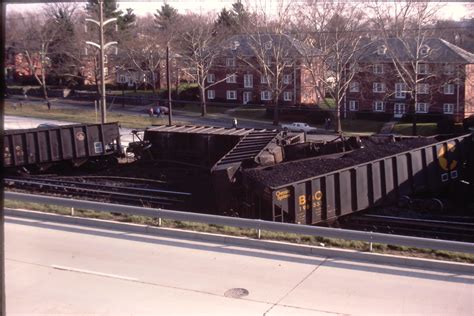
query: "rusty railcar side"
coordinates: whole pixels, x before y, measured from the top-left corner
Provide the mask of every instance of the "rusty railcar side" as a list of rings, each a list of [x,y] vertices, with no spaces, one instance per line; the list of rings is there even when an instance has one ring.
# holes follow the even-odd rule
[[[244,199],[241,216],[256,218],[273,221],[298,223],[303,224],[313,224],[376,206],[393,202],[405,195],[426,192],[438,193],[451,184],[459,179],[464,169],[462,165],[467,159],[467,152],[472,149],[473,144],[470,135],[464,135],[396,154],[298,181],[274,187],[262,184],[250,177],[243,176]]]
[[[24,129],[6,130],[4,133],[4,168],[13,168],[31,165],[37,165],[37,166],[65,161],[81,162],[86,160],[92,158],[116,154],[121,151],[120,144],[120,136],[118,123],[107,123],[105,124],[78,124],[42,127],[30,129]]]

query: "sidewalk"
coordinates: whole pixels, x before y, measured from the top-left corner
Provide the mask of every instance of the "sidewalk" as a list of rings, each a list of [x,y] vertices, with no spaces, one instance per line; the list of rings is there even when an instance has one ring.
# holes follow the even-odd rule
[[[394,127],[398,122],[396,121],[388,121],[390,122],[386,122],[382,127],[379,133],[380,134],[392,134],[392,131]]]

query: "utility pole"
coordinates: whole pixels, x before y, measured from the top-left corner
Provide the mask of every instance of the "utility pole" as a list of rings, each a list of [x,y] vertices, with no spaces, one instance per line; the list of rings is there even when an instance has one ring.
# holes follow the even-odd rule
[[[170,70],[170,66],[169,47],[169,43],[167,43],[166,52],[166,67],[167,79],[168,99],[169,122],[170,127],[172,124],[172,112],[171,93],[171,85]]]
[[[99,44],[89,41],[85,43],[96,47],[100,49],[100,68],[101,87],[100,91],[101,97],[101,122],[102,124],[106,123],[106,98],[105,75],[104,65],[105,53],[105,49],[112,45],[116,45],[117,41],[109,42],[104,45],[104,27],[109,23],[114,22],[118,19],[114,18],[109,19],[104,22],[103,9],[103,0],[99,0],[99,21],[88,18],[87,17],[86,21],[95,23],[99,28],[99,32],[100,40]]]
[[[5,283],[5,234],[4,230],[5,226],[4,209],[4,203],[2,203],[0,214],[0,316],[6,315],[6,306]],[[5,42],[6,10],[6,4],[4,1],[1,5],[1,14],[2,18],[0,22],[1,27],[0,28],[1,41],[4,45],[6,41]],[[6,78],[2,75],[0,78],[0,91],[6,91]],[[0,62],[2,69],[5,69],[5,60],[7,60],[3,58]],[[0,195],[1,200],[4,201],[3,190],[1,190]],[[4,175],[1,175],[0,178],[2,184],[4,180]],[[4,113],[3,106],[1,112]],[[3,99],[1,104],[3,105]]]

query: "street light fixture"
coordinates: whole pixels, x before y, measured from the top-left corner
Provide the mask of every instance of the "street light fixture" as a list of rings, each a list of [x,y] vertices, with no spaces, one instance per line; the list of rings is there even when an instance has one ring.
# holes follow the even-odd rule
[[[94,20],[89,18],[85,18],[86,22],[91,22],[96,24],[99,28],[100,40],[99,44],[90,41],[86,41],[86,44],[91,45],[97,47],[100,51],[100,63],[101,71],[100,69],[101,77],[101,122],[102,124],[106,123],[106,98],[105,75],[104,64],[105,54],[105,50],[108,46],[119,44],[115,41],[104,44],[104,27],[109,23],[117,21],[117,18],[111,18],[104,21],[103,12],[103,0],[99,0],[99,21]]]

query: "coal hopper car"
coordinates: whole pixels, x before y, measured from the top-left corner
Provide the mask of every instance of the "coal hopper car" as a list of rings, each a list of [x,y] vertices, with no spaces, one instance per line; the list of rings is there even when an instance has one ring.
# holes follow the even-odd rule
[[[41,170],[45,170],[54,165],[62,163],[69,163],[75,166],[79,166],[87,162],[101,163],[108,163],[121,154],[120,136],[118,123],[107,123],[105,124],[82,124],[62,125],[58,126],[54,125],[45,125],[37,128],[6,130],[4,132],[4,166],[7,170],[23,168]]]
[[[241,216],[273,221],[306,224],[313,224],[376,206],[395,202],[402,196],[426,192],[434,194],[439,193],[463,179],[470,179],[472,185],[474,178],[473,158],[474,146],[474,137],[469,134],[440,141],[435,138],[423,138],[407,140],[385,144],[376,144],[366,141],[365,148],[349,152],[283,163],[273,166],[247,169],[243,171],[242,180],[243,190]]]

